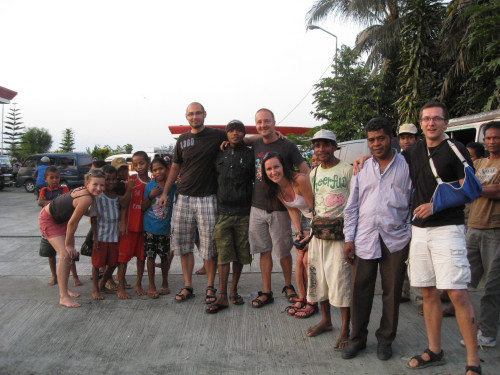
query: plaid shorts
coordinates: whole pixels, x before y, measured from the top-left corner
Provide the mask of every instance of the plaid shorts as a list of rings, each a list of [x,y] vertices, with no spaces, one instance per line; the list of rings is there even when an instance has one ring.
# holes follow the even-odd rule
[[[179,194],[175,199],[172,217],[171,247],[175,254],[179,256],[187,254],[193,251],[197,227],[200,239],[199,249],[200,255],[204,260],[212,260],[217,258],[217,254],[214,244],[214,229],[217,219],[217,212],[216,195],[212,195],[204,197],[191,197]]]
[[[144,232],[144,258],[155,258],[157,254],[161,259],[169,258],[168,257],[170,254],[170,235],[155,235],[151,233]]]

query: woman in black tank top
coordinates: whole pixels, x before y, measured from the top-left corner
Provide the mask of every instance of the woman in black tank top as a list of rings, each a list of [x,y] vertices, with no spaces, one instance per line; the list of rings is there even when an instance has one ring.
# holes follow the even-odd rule
[[[75,248],[75,241],[74,236],[80,220],[84,214],[87,214],[89,208],[93,201],[93,197],[99,195],[104,189],[105,177],[101,170],[95,170],[88,173],[85,177],[85,185],[58,197],[45,206],[40,213],[39,217],[40,229],[42,233],[57,252],[59,257],[59,264],[57,270],[57,274],[60,297],[60,304],[67,307],[80,307],[81,305],[74,300],[79,294],[73,292],[68,289],[68,281],[70,266],[74,260],[79,254]]]

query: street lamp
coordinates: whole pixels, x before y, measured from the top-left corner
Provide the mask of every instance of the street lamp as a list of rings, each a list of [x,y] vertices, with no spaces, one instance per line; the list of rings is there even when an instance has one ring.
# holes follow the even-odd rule
[[[317,29],[321,30],[326,33],[334,37],[335,39],[335,78],[337,74],[336,64],[337,66],[337,41],[338,39],[336,35],[318,26],[309,24],[307,27],[308,30],[313,30]]]

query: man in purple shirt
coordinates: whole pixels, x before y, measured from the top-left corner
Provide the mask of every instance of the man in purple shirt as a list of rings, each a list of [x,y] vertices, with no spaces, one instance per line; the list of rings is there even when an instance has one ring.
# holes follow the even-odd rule
[[[399,305],[409,248],[411,234],[410,217],[410,207],[412,187],[408,166],[404,157],[391,148],[393,138],[391,122],[384,118],[373,118],[366,126],[367,142],[373,157],[365,162],[364,168],[351,180],[350,195],[344,213],[344,229],[345,239],[344,256],[347,262],[352,263],[351,282],[351,313],[352,331],[348,345],[342,350],[342,358],[347,359],[354,358],[358,352],[366,347],[369,320],[373,301],[377,270],[380,266],[383,293],[382,297],[383,309],[379,329],[375,332],[378,343],[377,355],[380,360],[388,360],[392,355],[392,343],[395,338],[398,324]]]

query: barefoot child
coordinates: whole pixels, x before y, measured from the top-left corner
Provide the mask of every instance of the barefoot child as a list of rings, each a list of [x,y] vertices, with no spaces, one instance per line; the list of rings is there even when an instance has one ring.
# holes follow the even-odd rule
[[[85,186],[73,190],[65,194],[58,196],[42,209],[39,215],[39,224],[41,232],[57,252],[59,259],[59,264],[57,268],[57,276],[59,288],[60,299],[59,303],[66,307],[78,307],[82,306],[73,299],[79,296],[68,289],[68,277],[71,264],[78,258],[79,254],[75,248],[75,233],[79,222],[83,215],[87,213],[95,197],[99,195],[103,190],[105,181],[102,171],[96,170],[88,173],[85,177]]]
[[[112,293],[114,292],[105,288],[106,282],[111,279],[111,276],[118,264],[119,235],[120,217],[120,203],[117,195],[115,191],[117,180],[117,172],[115,168],[107,164],[103,169],[105,180],[104,192],[94,199],[90,215],[94,240],[94,247],[92,253],[92,259],[93,299],[98,300],[104,299],[100,292]],[[98,281],[99,268],[107,266],[103,277],[100,282]]]
[[[142,210],[144,213],[144,255],[147,260],[147,266],[149,282],[148,297],[153,298],[169,293],[168,280],[168,273],[173,256],[173,251],[170,250],[170,231],[173,201],[176,188],[176,183],[169,192],[167,203],[165,207],[160,206],[158,202],[162,192],[168,175],[169,166],[163,158],[156,157],[152,162],[151,167],[154,179],[147,184],[144,193],[142,203]],[[155,260],[157,254],[161,258],[162,284],[158,295],[155,284]]]
[[[132,165],[137,174],[136,176],[131,176],[127,184],[127,191],[131,192],[129,205],[121,208],[120,237],[118,263],[118,297],[121,299],[130,299],[129,295],[125,290],[125,275],[127,267],[127,263],[135,256],[137,259],[137,278],[135,286],[135,291],[138,296],[147,294],[142,288],[142,279],[144,268],[144,250],[143,227],[143,214],[141,209],[141,205],[145,187],[150,180],[148,175],[149,159],[146,153],[142,151],[138,151],[133,154],[132,159]]]
[[[65,186],[60,186],[60,174],[58,170],[55,166],[49,166],[44,171],[44,180],[47,184],[47,186],[42,188],[38,200],[38,205],[44,207],[50,203],[55,198],[60,195],[67,193],[70,190]],[[43,257],[48,257],[49,265],[52,275],[52,280],[46,284],[50,286],[57,284],[56,261],[56,251],[42,234],[40,246],[39,255]],[[79,279],[76,268],[76,264],[73,262],[70,268],[73,278],[74,287],[83,285]]]

